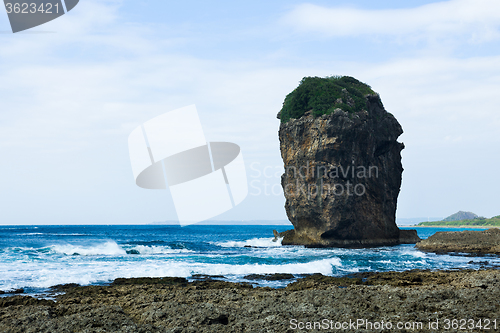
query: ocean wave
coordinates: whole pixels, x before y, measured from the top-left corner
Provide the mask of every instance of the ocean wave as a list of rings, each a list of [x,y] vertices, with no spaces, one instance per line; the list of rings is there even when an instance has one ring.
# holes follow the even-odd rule
[[[302,274],[307,274],[320,273],[326,275],[331,275],[334,267],[341,267],[342,265],[340,258],[329,258],[325,259],[298,263],[276,264],[244,264],[240,265],[224,264],[215,264],[209,263],[205,264],[199,263],[179,263],[178,272],[183,272],[185,277],[188,277],[193,274],[217,275],[230,276],[241,276],[251,274],[270,274],[279,273]]]
[[[425,265],[429,264],[427,262],[423,260],[418,260],[420,261],[403,261],[402,263],[406,265],[417,265],[417,264],[421,265]]]
[[[211,243],[221,247],[260,247],[264,248],[269,247],[281,247],[282,238],[278,238],[277,242],[272,240],[275,238],[254,238],[249,240],[239,241],[233,241],[217,242]]]
[[[145,255],[158,254],[166,254],[187,253],[193,253],[194,251],[186,249],[173,249],[168,246],[157,246],[153,245],[149,246],[141,245],[134,245],[136,246],[129,247],[125,247],[128,254],[141,254]]]
[[[20,265],[13,262],[7,264],[0,268],[0,290],[7,290],[19,288],[47,288],[54,285],[68,283],[77,283],[83,285],[98,283],[106,283],[120,277],[128,278],[139,277],[156,277],[175,276],[188,278],[195,274],[214,275],[224,275],[230,280],[241,281],[244,275],[257,274],[290,273],[294,275],[320,273],[326,275],[331,275],[334,269],[343,266],[339,258],[330,258],[321,260],[298,263],[276,264],[245,264],[239,265],[206,263],[168,259],[141,261],[120,261],[108,262],[104,265],[93,263],[82,264],[81,262],[27,262]]]
[[[24,233],[14,234],[17,236],[37,236],[41,235],[48,236],[60,236],[58,237],[65,236],[89,236],[88,234],[76,233],[46,233],[33,232],[29,233]]]
[[[24,233],[14,234],[19,236],[32,235],[44,235],[44,233],[34,232],[30,232],[32,233]]]
[[[428,253],[419,250],[411,249],[406,249],[401,252],[402,257],[403,256],[409,256],[419,258],[424,258],[428,257]]]
[[[160,254],[194,253],[194,251],[183,248],[172,248],[167,245],[162,246],[148,245],[129,245],[131,244],[120,245],[113,241],[108,241],[103,243],[88,246],[69,244],[60,244],[50,245],[38,248],[30,247],[15,247],[0,249],[0,253],[10,253],[14,255],[24,254],[31,255],[35,254],[42,255],[47,255],[60,254],[70,256],[74,255],[87,256],[97,256],[101,255],[112,256],[121,256],[129,254],[151,255]]]
[[[355,267],[352,267],[348,268],[341,268],[338,270],[344,273],[357,273],[361,271],[368,271],[372,270],[369,268],[363,269],[365,268]]]
[[[62,236],[88,236],[88,234],[76,233],[48,233],[45,235]]]
[[[155,245],[168,245],[168,244],[165,240],[153,239],[155,240],[150,240],[144,241],[146,240],[140,241],[135,241],[128,244],[132,245],[142,245],[146,246]],[[177,245],[179,244],[174,244]]]
[[[258,257],[264,257],[266,256],[271,257],[291,259],[302,258],[322,258],[335,256],[336,257],[341,257],[346,255],[346,249],[332,248],[309,248],[301,246],[272,246],[274,247],[262,248],[255,248],[252,255]]]
[[[390,260],[369,260],[369,262],[377,263],[386,264],[395,264]]]
[[[88,246],[64,245],[53,245],[49,248],[56,253],[68,255],[81,255],[85,256],[100,255],[125,255],[127,254],[126,250],[119,246],[116,242],[110,241],[102,244],[98,244],[93,246]]]
[[[228,270],[224,273],[216,273],[221,275],[228,274],[233,274],[237,275],[242,274],[267,274],[280,273],[305,274],[320,273],[326,275],[331,275],[333,267],[341,267],[342,265],[340,258],[329,258],[325,259],[299,263],[293,263],[273,265],[259,264],[231,265],[222,265],[223,267],[209,267],[209,271],[216,270]],[[206,274],[215,274],[211,272]],[[224,267],[225,266],[232,266],[230,267]]]

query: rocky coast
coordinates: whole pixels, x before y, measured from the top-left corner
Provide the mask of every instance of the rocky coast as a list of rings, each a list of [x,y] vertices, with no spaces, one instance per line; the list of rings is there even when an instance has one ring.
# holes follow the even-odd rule
[[[500,229],[497,228],[487,229],[488,230],[478,231],[446,232],[438,232],[426,239],[416,244],[416,246],[419,250],[439,253],[450,252],[481,254],[500,254]]]
[[[206,277],[192,283],[182,278],[152,278],[118,279],[108,286],[58,286],[54,289],[65,293],[54,297],[55,301],[24,296],[5,297],[0,299],[0,332],[51,332],[233,332],[316,332],[320,331],[365,332],[386,331],[389,324],[399,332],[465,332],[459,326],[465,320],[465,326],[474,324],[474,329],[466,329],[467,332],[482,331],[487,323],[490,332],[497,331],[500,323],[500,270],[483,270],[386,272],[382,273],[365,273],[341,278],[313,275],[302,278],[282,289],[260,288],[244,283],[230,283]],[[383,324],[386,330],[375,329]]]

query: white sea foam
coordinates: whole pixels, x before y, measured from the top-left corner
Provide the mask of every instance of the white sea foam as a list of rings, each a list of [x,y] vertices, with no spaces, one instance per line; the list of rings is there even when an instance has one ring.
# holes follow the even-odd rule
[[[89,234],[75,233],[46,233],[34,232],[31,232],[27,233],[21,233],[17,234],[18,236],[33,235],[37,235],[54,236],[86,236]]]
[[[129,251],[132,250],[136,251],[140,254],[148,255],[153,254],[165,254],[186,253],[193,253],[194,251],[186,249],[173,249],[167,246],[151,246],[137,245],[126,249]]]
[[[402,262],[406,265],[413,266],[418,264],[422,265],[426,265],[427,263],[426,261],[422,260],[418,261],[404,261]]]
[[[253,248],[249,249],[252,256],[260,258],[278,258],[286,260],[289,259],[305,258],[308,260],[318,260],[328,258],[341,256],[346,253],[344,249],[326,248],[308,248],[301,246],[275,246],[277,247],[259,248]]]
[[[196,267],[197,273],[211,275],[244,275],[253,273],[258,274],[286,273],[299,274],[321,273],[327,275],[331,274],[333,266],[343,266],[339,258],[331,258],[330,259],[326,259],[302,263],[274,264],[248,264],[240,265],[218,264],[207,264]]]
[[[62,245],[54,245],[50,247],[54,252],[67,255],[82,255],[86,256],[99,255],[127,255],[126,251],[115,242],[109,240],[108,242],[91,246]]]
[[[184,261],[152,259],[147,261],[121,261],[105,262],[87,261],[83,262],[77,261],[30,262],[17,263],[13,262],[4,265],[0,270],[0,290],[8,290],[18,288],[46,288],[57,284],[70,283],[76,283],[84,285],[101,282],[107,282],[119,277],[156,277],[173,276],[188,277],[194,274],[199,274],[233,276],[241,276],[254,273],[261,274],[284,273],[300,274],[321,273],[325,275],[331,275],[334,267],[341,267],[341,261],[337,258],[332,258],[301,263],[290,263],[281,265],[255,264],[232,265],[228,264],[218,264]]]
[[[89,234],[75,233],[64,234],[62,233],[49,233],[45,235],[63,236],[86,236]]]
[[[368,268],[353,267],[349,268],[344,268],[338,269],[344,273],[357,273],[361,271],[366,271],[371,269]]]
[[[419,258],[425,258],[429,255],[425,252],[420,251],[418,250],[410,249],[406,249],[401,252],[401,255],[411,256]]]
[[[68,244],[61,244],[46,246],[41,248],[25,247],[16,247],[0,249],[0,253],[16,254],[23,253],[32,253],[37,252],[41,254],[55,254],[90,256],[97,256],[101,255],[112,256],[119,256],[126,255],[132,251],[142,255],[165,254],[188,253],[194,253],[194,251],[186,249],[173,249],[168,246],[158,246],[154,245],[150,246],[140,245],[125,245],[121,246],[113,241],[106,242],[90,246],[84,246]]]
[[[386,260],[372,261],[370,259],[370,262],[376,262],[384,264],[392,264],[394,263],[390,260]]]
[[[216,242],[212,244],[214,244],[223,247],[279,247],[281,246],[282,238],[278,238],[277,242],[273,242],[274,238],[254,238],[249,240],[241,241],[236,241]]]

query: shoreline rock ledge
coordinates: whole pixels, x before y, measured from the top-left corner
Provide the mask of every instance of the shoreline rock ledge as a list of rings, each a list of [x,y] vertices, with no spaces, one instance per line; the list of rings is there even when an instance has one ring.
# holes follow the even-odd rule
[[[416,230],[400,230],[395,223],[397,200],[400,190],[403,169],[401,161],[401,151],[405,145],[396,140],[404,131],[394,116],[385,110],[380,98],[369,86],[351,77],[305,77],[296,89],[286,97],[278,117],[281,121],[279,132],[280,148],[285,170],[281,180],[286,200],[285,209],[294,229],[280,233],[283,245],[304,245],[308,247],[365,247],[407,244],[413,244],[419,241]]]
[[[442,253],[453,252],[479,254],[493,254],[500,255],[500,229],[493,228],[481,231],[472,231],[468,230],[460,232],[438,232],[428,238],[417,243],[416,246],[419,250],[431,252]]]

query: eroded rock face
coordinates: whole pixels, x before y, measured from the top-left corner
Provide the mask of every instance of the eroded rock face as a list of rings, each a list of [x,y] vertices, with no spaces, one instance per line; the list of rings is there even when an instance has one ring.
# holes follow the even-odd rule
[[[285,207],[289,219],[294,226],[294,230],[284,233],[283,245],[303,245],[315,247],[357,247],[391,245],[406,243],[416,243],[419,239],[415,230],[400,230],[395,224],[395,214],[402,177],[401,151],[405,146],[396,140],[404,131],[394,116],[385,110],[378,95],[367,95],[367,110],[350,113],[337,109],[331,114],[314,117],[312,112],[308,112],[298,119],[291,119],[281,125],[279,131],[280,147],[285,169],[281,182],[284,190],[286,201]]]

